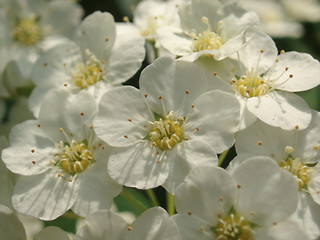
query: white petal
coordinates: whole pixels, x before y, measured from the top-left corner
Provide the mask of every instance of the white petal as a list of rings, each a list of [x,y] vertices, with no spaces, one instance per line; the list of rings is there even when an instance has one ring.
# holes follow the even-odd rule
[[[10,147],[3,150],[2,158],[7,167],[13,172],[24,175],[31,175],[41,173],[47,170],[50,166],[50,160],[51,152],[55,149],[54,142],[45,135],[42,130],[37,124],[38,122],[34,120],[29,120],[15,126],[12,130],[10,136]]]
[[[107,12],[100,12],[96,11],[84,19],[80,26],[80,34],[79,38],[80,44],[80,50],[84,51],[88,49],[99,59],[107,59],[114,44],[116,36],[116,28],[113,16]]]
[[[17,210],[19,212],[23,214],[33,216],[45,220],[52,220],[60,216],[70,209],[77,197],[79,185],[75,179],[71,182],[66,179],[59,177],[57,172],[48,170],[47,172],[33,176],[21,176],[18,180],[15,186],[12,199],[13,205]]]
[[[259,97],[255,97],[248,99],[247,106],[248,110],[257,117],[264,122],[272,126],[279,127],[286,130],[292,130],[296,128],[303,129],[307,127],[311,120],[311,112],[306,102],[299,96],[289,92],[279,91],[275,91],[263,96]]]
[[[202,70],[192,63],[181,62],[177,62],[173,59],[168,57],[162,57],[153,62],[152,64],[145,68],[141,74],[140,81],[140,85],[141,93],[148,95],[147,99],[150,104],[152,111],[165,116],[172,110],[178,112],[180,111],[182,116],[189,112],[192,104],[194,103],[195,99],[203,93],[207,91],[207,79]],[[162,107],[161,101],[163,101],[165,110]],[[162,100],[159,99],[159,96],[163,96]]]
[[[79,174],[79,184],[81,187],[79,190],[78,196],[72,209],[77,215],[84,217],[98,210],[106,210],[110,209],[113,199],[117,195],[121,192],[122,187],[114,182],[109,176],[107,172],[107,166],[106,161],[98,161],[92,166],[91,166],[82,173]]]
[[[238,129],[240,113],[239,114],[240,108],[237,98],[230,94],[219,91],[211,91],[200,96],[195,102],[195,106],[192,110],[185,126],[186,132],[185,135],[191,138],[189,139],[198,138],[211,145],[214,150],[218,153],[220,153],[229,148],[233,145],[236,131]],[[195,131],[198,127],[199,131]]]
[[[110,57],[106,65],[107,76],[107,80],[112,84],[116,84],[123,83],[135,74],[140,68],[143,61],[145,57],[145,49],[144,45],[145,41],[138,33],[132,30],[133,26],[126,24],[117,24],[117,35],[115,43]]]
[[[218,214],[224,215],[234,204],[236,190],[231,177],[225,170],[215,167],[199,167],[191,170],[184,183],[183,183],[177,188],[175,196],[177,213],[193,214],[213,225],[217,223]]]
[[[70,240],[67,233],[61,229],[55,226],[51,226],[44,228],[42,231],[35,235],[33,239],[36,240],[58,240],[56,239],[63,240]]]
[[[319,127],[320,121],[320,114],[318,111],[312,110],[312,119],[309,125],[306,129],[297,132],[297,137],[296,142],[294,147],[296,156],[301,157],[304,162],[309,162],[307,163],[315,162],[319,162],[320,156],[320,125]]]
[[[77,240],[105,240],[107,236],[112,236],[112,240],[121,240],[121,237],[126,230],[128,226],[124,219],[118,215],[110,211],[102,211],[102,210],[94,213],[89,216],[85,219],[85,224],[78,231],[75,236]]]
[[[309,194],[301,191],[300,190],[298,206],[297,209],[294,214],[290,216],[290,218],[298,223],[310,237],[312,239],[318,239],[316,238],[320,236],[320,205],[315,202]]]
[[[292,52],[288,52],[278,56],[278,61],[275,70],[272,72],[271,79],[279,76],[285,71],[285,67],[289,69],[281,77],[277,79],[274,85],[275,88],[278,89],[292,92],[296,92],[308,90],[317,86],[320,84],[320,66],[319,61],[315,59],[310,55],[305,53]],[[288,76],[292,74],[292,78]]]
[[[143,139],[148,135],[148,121],[154,121],[154,119],[150,112],[139,90],[130,86],[121,87],[112,89],[103,96],[99,105],[99,111],[94,121],[94,128],[98,136],[112,146],[130,146]]]
[[[236,211],[241,213],[244,218],[253,223],[268,226],[283,220],[291,215],[296,209],[298,197],[298,191],[296,182],[291,173],[281,170],[275,161],[267,157],[254,157],[245,161],[234,171],[232,175],[238,190],[238,201],[235,207]]]
[[[278,223],[275,225],[269,228],[265,228],[257,229],[256,232],[256,239],[263,240],[289,240],[287,239],[294,240],[299,240],[303,239],[307,240],[311,240],[302,228],[295,222],[291,220],[286,220],[286,221]]]
[[[132,225],[132,229],[129,234],[132,240],[139,240],[143,239],[150,240],[179,240],[179,231],[177,226],[173,220],[169,216],[167,212],[163,209],[159,207],[155,207],[150,209],[149,209],[143,213],[136,219]]]
[[[109,159],[108,166],[108,171],[112,179],[114,179],[117,183],[125,185],[125,186],[134,187],[141,189],[147,189],[156,187],[164,183],[169,173],[169,166],[171,159],[167,159],[166,153],[162,156],[161,150],[160,152],[148,142],[144,141],[128,147],[122,148],[115,148],[112,152]]]
[[[181,239],[186,240],[195,240],[193,239],[202,240],[207,240],[214,239],[213,237],[213,233],[211,229],[212,225],[207,223],[207,222],[194,215],[190,214],[179,213],[171,217],[176,223],[180,229],[180,233]]]
[[[261,155],[270,157],[275,159],[279,161],[283,160],[284,151],[286,146],[290,146],[295,147],[294,141],[295,137],[294,138],[295,132],[293,131],[289,131],[283,130],[279,128],[273,127],[264,123],[259,120],[257,120],[254,124],[243,130],[237,133],[235,146],[238,154],[245,153],[251,153],[257,155]]]
[[[245,69],[250,71],[254,69],[259,75],[267,71],[273,64],[277,57],[278,53],[277,47],[272,39],[266,33],[258,32],[254,34],[252,39],[246,43],[246,46],[239,51],[239,58],[244,65]],[[235,53],[234,59],[238,59],[238,57]]]
[[[170,26],[165,26],[160,28],[157,32],[158,36],[158,40],[160,41],[160,44],[170,52],[178,56],[183,56],[188,55],[193,53],[192,46],[192,41],[191,37],[181,32],[182,31],[178,28]]]
[[[45,25],[50,25],[52,32],[51,34],[68,36],[69,37],[73,37],[74,30],[79,24],[84,11],[80,5],[74,2],[64,1],[53,1],[48,4],[46,11],[42,13],[41,20]]]
[[[10,209],[3,205],[0,205],[0,239],[7,240],[26,240],[26,233],[24,227],[17,217]]]
[[[316,203],[320,204],[320,181],[319,168],[317,168],[314,170],[318,172],[309,180],[308,185],[308,189],[311,196]]]

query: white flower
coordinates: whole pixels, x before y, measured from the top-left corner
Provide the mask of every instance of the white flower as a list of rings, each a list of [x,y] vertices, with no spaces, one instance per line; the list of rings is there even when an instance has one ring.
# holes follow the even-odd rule
[[[169,216],[165,210],[159,207],[156,207],[149,209],[142,214],[129,226],[122,217],[110,211],[98,211],[89,216],[85,220],[85,224],[78,231],[75,237],[76,240],[95,240],[106,239],[112,236],[112,240],[180,240],[179,235],[179,231],[174,221]]]
[[[277,50],[275,45],[271,38],[264,34],[260,33],[255,36],[238,54],[232,55],[233,59],[227,59],[222,61],[207,61],[203,60],[201,64],[211,72],[211,81],[212,89],[218,89],[235,94],[238,98],[242,106],[241,115],[241,123],[240,130],[252,124],[258,118],[267,124],[287,130],[298,129],[303,129],[307,127],[311,119],[311,112],[306,102],[300,97],[293,93],[307,90],[318,86],[320,82],[320,65],[318,61],[308,54],[295,52],[288,52],[277,55]]]
[[[280,167],[290,172],[295,177],[299,190],[299,204],[296,216],[301,224],[308,234],[314,238],[320,236],[320,168],[319,164],[320,154],[320,113],[313,110],[313,118],[307,129],[296,131],[298,130],[287,131],[267,125],[259,121],[246,129],[238,133],[236,137],[236,150],[239,155],[232,163],[234,166],[238,164],[248,157],[248,155],[255,156],[259,155],[264,156],[268,156],[272,158],[278,163]]]
[[[21,80],[28,82],[29,81],[31,69],[33,64],[42,52],[60,43],[69,41],[69,37],[72,37],[75,28],[80,21],[83,11],[79,5],[70,1],[52,1],[48,2],[44,0],[38,0],[36,5],[32,0],[12,0],[3,2],[0,14],[0,21],[1,35],[0,40],[1,44],[0,49],[0,59],[2,60],[0,66],[0,74],[11,59],[17,61],[21,71]],[[16,81],[13,79],[8,79],[5,81]]]
[[[235,132],[238,124],[239,116],[239,104],[233,96],[217,91],[204,94],[207,90],[207,82],[204,74],[199,68],[191,63],[183,62],[176,62],[170,58],[159,58],[141,73],[140,84],[140,90],[127,86],[110,90],[103,97],[99,106],[99,112],[94,121],[94,128],[98,136],[112,146],[117,147],[112,150],[108,165],[108,170],[111,177],[123,185],[145,189],[163,185],[169,192],[173,193],[175,188],[184,178],[192,168],[198,165],[213,165],[216,161],[216,153],[220,153],[233,145]]]
[[[145,56],[144,39],[134,31],[127,24],[115,24],[113,16],[109,13],[95,12],[84,19],[79,28],[79,35],[75,42],[60,45],[48,51],[36,62],[32,75],[32,79],[36,85],[36,87],[30,96],[29,105],[33,112],[37,115],[39,110],[41,100],[47,93],[53,89],[64,89],[70,92],[77,93],[80,91],[87,91],[98,101],[104,92],[110,87],[119,85],[133,76],[140,67]]]
[[[2,157],[7,167],[15,173],[21,174],[14,188],[12,201],[14,206],[20,213],[37,217],[44,220],[51,220],[63,214],[70,208],[78,215],[84,216],[99,209],[109,209],[113,198],[121,191],[121,187],[112,181],[106,172],[109,148],[104,142],[97,138],[93,130],[91,121],[97,111],[97,104],[90,95],[84,92],[80,94],[71,96],[63,92],[52,92],[43,101],[43,106],[40,111],[38,120],[29,120],[15,126],[12,130],[10,136],[10,147],[3,150]]]
[[[295,211],[297,204],[297,187],[294,180],[288,172],[280,170],[276,163],[267,157],[262,158],[253,158],[243,163],[231,174],[223,169],[215,167],[209,167],[205,168],[201,167],[193,169],[187,177],[185,182],[178,187],[176,194],[176,207],[178,214],[173,217],[179,227],[182,240],[191,240],[195,239],[200,240],[227,240],[249,240],[254,239],[263,240],[308,239],[301,228],[287,217]]]
[[[141,34],[146,40],[151,41],[157,41],[157,31],[160,27],[165,26],[179,26],[180,21],[179,20],[178,11],[179,5],[181,1],[179,0],[164,1],[152,0],[145,0],[140,2],[136,7],[133,13],[133,22],[138,28]]]
[[[250,37],[245,33],[249,29],[251,30],[257,26],[258,18],[255,13],[246,11],[236,3],[231,3],[223,5],[217,0],[193,0],[184,2],[181,6],[179,12],[181,20],[181,27],[164,27],[158,30],[159,42],[172,53],[178,56],[182,56],[181,60],[190,61],[195,61],[201,56],[205,55],[214,57],[216,60],[220,60],[234,53],[240,49]]]

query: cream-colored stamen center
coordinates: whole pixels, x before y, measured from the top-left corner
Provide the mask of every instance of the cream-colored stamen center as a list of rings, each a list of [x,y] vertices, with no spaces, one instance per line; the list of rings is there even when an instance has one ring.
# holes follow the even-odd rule
[[[268,83],[260,76],[255,72],[253,71],[245,71],[246,74],[242,76],[238,79],[234,79],[233,78],[232,83],[235,87],[236,91],[242,95],[244,97],[248,98],[266,95],[269,91],[270,87]]]
[[[192,38],[192,42],[193,50],[194,52],[198,52],[204,50],[211,50],[218,49],[223,45],[223,41],[221,37],[216,33],[212,31],[207,18],[206,17],[202,17],[202,22],[208,26],[208,29],[199,34],[191,33],[190,35]]]
[[[243,218],[243,217],[236,214],[232,214],[228,215],[223,218],[219,218],[219,222],[214,228],[214,233],[216,237],[217,240],[253,240],[253,232],[251,228],[250,223]]]
[[[308,182],[313,169],[302,162],[301,162],[300,158],[294,158],[290,156],[285,160],[280,162],[279,165],[282,168],[290,172],[295,176],[299,189],[307,189]]]
[[[72,75],[73,79],[73,82],[75,86],[81,89],[84,89],[96,83],[101,80],[103,80],[103,66],[102,68],[101,63],[91,52],[87,51],[86,50],[86,55],[88,55],[88,59],[85,63],[79,62],[76,67],[77,71]]]
[[[57,144],[57,152],[55,155],[55,165],[58,166],[66,172],[70,174],[71,175],[82,172],[88,168],[88,167],[94,160],[91,152],[86,144],[82,142],[77,142],[73,140],[70,144],[62,142],[62,141]]]
[[[29,46],[34,45],[41,40],[41,30],[38,24],[34,18],[28,18],[30,19],[25,19],[19,20],[18,24],[14,27],[12,31],[13,37],[14,40],[23,45]]]
[[[182,125],[183,121],[182,119],[174,120],[171,113],[164,118],[161,118],[157,121],[152,122],[152,127],[148,135],[149,138],[153,145],[161,149],[162,150],[167,150],[172,149],[175,145],[183,140],[183,130]]]

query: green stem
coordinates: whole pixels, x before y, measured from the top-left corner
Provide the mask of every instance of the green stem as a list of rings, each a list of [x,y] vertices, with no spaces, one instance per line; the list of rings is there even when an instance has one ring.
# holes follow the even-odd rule
[[[143,204],[138,201],[131,195],[129,191],[125,190],[127,189],[125,188],[124,187],[120,195],[134,206],[141,212],[143,212],[148,209],[148,208],[143,205]]]
[[[154,189],[147,189],[146,191],[148,196],[151,201],[152,204],[155,208],[155,206],[159,206],[159,203],[155,194],[153,190]]]
[[[218,166],[221,166],[227,155],[230,149],[227,149],[227,150],[220,154],[220,155],[218,159]]]
[[[166,201],[167,205],[167,211],[170,217],[171,216],[175,214],[174,198],[174,196],[168,192],[167,193],[166,197],[167,203]]]

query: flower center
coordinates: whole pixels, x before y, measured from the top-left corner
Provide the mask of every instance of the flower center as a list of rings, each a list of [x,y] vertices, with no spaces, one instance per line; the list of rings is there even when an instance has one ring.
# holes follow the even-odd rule
[[[202,22],[208,26],[208,29],[199,34],[191,33],[190,35],[192,38],[193,50],[194,52],[198,52],[204,50],[211,50],[218,49],[223,45],[223,41],[221,37],[216,33],[212,31],[207,18],[206,17],[202,17]]]
[[[233,213],[229,215],[228,215],[223,218],[219,218],[219,222],[214,228],[214,233],[216,237],[216,239],[223,240],[250,240],[254,239],[253,236],[253,231],[252,231],[250,223],[246,221],[243,217]]]
[[[151,35],[154,35],[159,27],[164,24],[163,23],[164,16],[160,15],[156,16],[149,16],[147,20],[147,26],[141,31],[141,35],[144,37],[147,37]]]
[[[265,80],[254,71],[245,71],[246,74],[242,76],[238,79],[233,79],[232,81],[232,85],[234,85],[237,92],[241,94],[244,97],[248,98],[266,95],[269,91],[270,87],[268,83],[264,81]]]
[[[307,189],[307,185],[310,177],[310,175],[312,172],[313,171],[312,168],[301,162],[300,158],[294,158],[290,156],[287,159],[279,163],[279,166],[284,169],[290,172],[295,176],[299,189]]]
[[[30,45],[34,45],[41,40],[41,31],[39,26],[34,18],[29,18],[31,19],[23,19],[19,21],[17,25],[13,28],[12,35],[13,33],[13,39],[23,45],[30,46]]]
[[[76,69],[77,67],[77,72],[72,75],[73,79],[73,82],[75,86],[81,89],[84,89],[96,83],[101,80],[103,80],[103,69],[101,65],[101,62],[88,50],[84,53],[88,56],[88,59],[85,63],[85,64],[81,62],[77,64]]]
[[[172,149],[175,145],[183,140],[183,131],[182,124],[184,120],[182,119],[174,120],[171,113],[169,113],[165,118],[161,118],[157,121],[152,122],[152,127],[150,132],[149,132],[148,136],[153,145],[161,149],[162,150],[167,150]]]
[[[83,171],[88,168],[89,165],[94,162],[94,160],[91,152],[88,148],[87,144],[84,142],[80,142],[80,143],[73,140],[72,140],[70,144],[69,143],[65,143],[61,141],[57,144],[57,153],[54,154],[55,158],[55,165],[59,166],[63,170],[71,175],[74,175]]]

